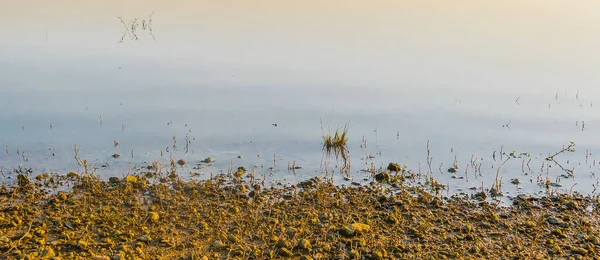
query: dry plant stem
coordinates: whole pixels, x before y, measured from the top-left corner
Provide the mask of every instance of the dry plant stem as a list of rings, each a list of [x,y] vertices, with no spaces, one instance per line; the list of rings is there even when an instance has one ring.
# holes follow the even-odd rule
[[[455,155],[454,158],[453,164],[453,168],[458,169],[457,160],[457,155]]]
[[[427,141],[426,147],[427,149],[427,162],[429,169],[429,173],[431,174],[433,173],[432,168],[432,160],[433,160],[430,155],[430,151],[429,146],[430,141],[428,139]]]
[[[17,240],[11,248],[6,252],[2,255],[6,255],[10,253],[13,249],[17,248],[19,244],[20,244],[23,239],[24,238],[30,233],[31,227],[33,223],[33,221],[31,221],[28,226],[28,228],[26,232],[21,236],[21,238]]]
[[[575,148],[575,144],[572,142],[570,142],[570,143],[565,149],[564,145],[563,148],[559,151],[552,155],[547,157],[545,160],[548,161],[552,161],[570,176],[573,176],[574,171],[565,168],[559,163],[555,160],[555,157],[565,152],[573,152],[575,151],[574,146]]]
[[[80,159],[78,158],[78,154],[80,149],[75,143],[74,148],[74,158],[79,166],[81,166]]]
[[[495,180],[492,186],[492,188],[496,189],[497,191],[497,192],[501,193],[501,189],[500,191],[501,185],[501,179],[499,179],[499,173],[501,169],[511,158],[510,156],[507,156],[507,159],[503,161],[501,165],[498,167],[497,168],[495,178]]]

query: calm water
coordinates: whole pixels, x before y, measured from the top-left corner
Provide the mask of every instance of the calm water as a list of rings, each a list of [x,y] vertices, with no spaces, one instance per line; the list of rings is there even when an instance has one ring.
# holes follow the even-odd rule
[[[175,159],[184,158],[189,162],[182,172],[194,171],[209,175],[234,166],[256,167],[259,172],[270,172],[274,153],[277,159],[273,179],[284,179],[294,182],[322,174],[321,159],[321,119],[333,129],[348,123],[353,180],[360,181],[370,176],[360,170],[373,163],[378,168],[390,162],[405,164],[415,172],[428,172],[426,144],[430,140],[433,175],[456,191],[473,187],[490,187],[500,160],[500,151],[531,152],[530,168],[522,169],[523,159],[511,159],[501,170],[505,190],[508,194],[520,191],[531,192],[541,190],[536,183],[538,176],[546,178],[546,169],[541,169],[542,160],[550,153],[558,151],[570,141],[576,142],[577,152],[558,155],[557,160],[568,169],[575,167],[575,178],[559,180],[565,191],[576,183],[574,190],[591,193],[597,181],[594,162],[599,145],[596,136],[597,111],[590,98],[572,91],[547,92],[534,95],[507,94],[488,92],[456,92],[440,89],[399,86],[393,89],[372,87],[358,88],[311,85],[301,86],[280,86],[205,84],[199,79],[197,85],[177,83],[162,85],[147,79],[136,67],[112,67],[79,76],[95,78],[90,87],[68,76],[54,79],[63,83],[58,90],[48,87],[15,88],[5,87],[1,99],[0,125],[2,147],[8,146],[8,153],[0,154],[0,160],[6,171],[19,166],[32,167],[38,172],[63,172],[80,170],[72,157],[74,144],[81,147],[80,156],[93,162],[103,176],[122,176],[134,165],[144,165],[156,159],[168,163],[169,150]],[[28,87],[37,75],[44,74],[43,69],[30,69],[7,66],[6,75],[31,75],[18,83]],[[134,85],[111,82],[111,86],[102,87],[102,81],[126,76],[128,72],[139,76]],[[190,77],[193,72],[166,68],[156,68],[169,78]],[[193,171],[193,165],[208,156],[216,160],[213,166]],[[553,166],[547,175],[553,182],[565,172]],[[465,175],[465,166],[470,163],[472,155],[482,170],[476,174],[472,165]],[[292,161],[305,168],[290,173],[286,166]],[[453,163],[456,155],[459,172],[452,174],[446,171]],[[509,184],[511,178],[519,178],[521,185]],[[185,154],[185,137],[190,140],[189,150]],[[122,155],[118,160],[111,157],[115,152]],[[368,145],[361,148],[363,137]],[[173,137],[178,141],[173,150]],[[114,139],[120,143],[116,148],[113,144]],[[586,149],[590,154],[586,164]],[[495,150],[498,158],[491,159]]]
[[[595,192],[600,149],[597,77],[592,68],[598,65],[583,56],[566,64],[558,46],[550,56],[522,55],[524,46],[514,50],[480,47],[450,47],[423,39],[424,46],[388,38],[383,31],[364,29],[374,41],[352,41],[353,34],[345,33],[338,38],[326,36],[327,28],[319,35],[301,31],[297,33],[315,41],[296,41],[294,31],[276,31],[273,35],[244,33],[226,28],[221,31],[191,26],[176,31],[176,17],[155,14],[155,42],[144,32],[139,32],[141,40],[118,43],[122,27],[112,16],[98,22],[99,31],[91,32],[85,28],[36,27],[33,33],[4,28],[6,34],[25,38],[0,41],[0,161],[5,173],[18,166],[33,167],[35,173],[81,171],[73,158],[73,145],[80,146],[80,157],[93,163],[104,177],[124,175],[134,167],[160,160],[166,164],[170,153],[176,159],[185,158],[188,163],[180,173],[199,172],[206,176],[233,167],[255,168],[259,173],[273,172],[271,179],[284,179],[292,183],[323,174],[321,149],[322,121],[333,129],[348,123],[352,181],[362,181],[370,176],[361,170],[373,163],[378,168],[397,161],[416,172],[428,172],[426,143],[430,142],[433,176],[444,184],[449,184],[451,192],[469,191],[472,187],[490,188],[500,163],[500,151],[530,153],[532,157],[509,160],[500,170],[505,194],[545,192],[536,181],[547,178],[562,185],[557,191]],[[560,178],[566,173],[554,165],[542,168],[544,158],[562,149],[570,141],[575,141],[577,152],[557,155],[556,160],[568,169],[574,169],[574,178]],[[217,162],[198,171],[191,168],[209,155]],[[288,163],[294,161],[303,168],[290,173],[287,169]],[[446,171],[456,158],[459,171],[453,174]],[[472,165],[464,171],[473,158],[482,171],[476,173]],[[481,36],[478,41],[492,44],[497,39]],[[201,32],[187,34],[181,31],[195,29]],[[515,185],[509,182],[516,177],[522,183]],[[190,140],[189,151],[185,151],[186,137]],[[338,183],[351,184],[337,175]],[[277,159],[275,168],[271,171],[274,153]],[[252,32],[261,31],[258,27],[246,27]],[[111,157],[115,152],[122,155],[117,160]],[[453,37],[445,34],[440,37],[447,41]],[[266,26],[268,21],[255,22]]]

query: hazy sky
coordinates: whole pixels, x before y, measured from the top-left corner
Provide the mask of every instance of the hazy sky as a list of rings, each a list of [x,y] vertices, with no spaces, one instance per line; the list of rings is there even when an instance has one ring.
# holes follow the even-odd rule
[[[259,84],[263,82],[292,83],[296,81],[343,85],[424,86],[501,89],[506,88],[533,91],[575,88],[595,91],[600,83],[600,2],[592,0],[565,1],[561,0],[496,1],[478,0],[373,0],[325,0],[283,1],[275,0],[153,1],[58,1],[2,1],[0,5],[0,65],[19,62],[42,66],[49,63],[64,64],[82,59],[100,64],[114,62],[118,64],[136,58],[140,63],[160,61],[161,66],[180,67],[192,70],[223,70],[256,72],[254,77],[248,76],[248,83]],[[139,32],[140,42],[127,41],[117,45],[123,29],[117,17],[146,19],[153,11],[154,42],[146,32]]]

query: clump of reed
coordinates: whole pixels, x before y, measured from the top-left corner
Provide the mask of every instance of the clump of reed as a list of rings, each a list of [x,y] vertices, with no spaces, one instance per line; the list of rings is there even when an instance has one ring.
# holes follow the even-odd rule
[[[322,149],[324,154],[323,155],[325,159],[324,165],[327,166],[328,159],[335,158],[336,162],[341,159],[343,163],[341,169],[341,171],[345,172],[349,170],[350,164],[348,148],[347,142],[348,140],[348,124],[345,124],[343,128],[337,128],[333,134],[329,130],[326,134],[323,130],[323,145]]]

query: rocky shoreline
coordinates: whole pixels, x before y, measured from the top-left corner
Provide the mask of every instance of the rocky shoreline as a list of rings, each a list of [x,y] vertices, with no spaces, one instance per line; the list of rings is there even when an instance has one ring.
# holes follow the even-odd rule
[[[18,183],[11,187],[3,186],[0,190],[0,257],[10,259],[288,259],[411,259],[482,258],[491,259],[596,258],[600,249],[600,222],[597,198],[572,194],[556,194],[540,198],[518,197],[511,206],[502,207],[488,202],[454,196],[445,198],[435,192],[436,184],[432,179],[427,186],[409,186],[397,175],[379,179],[368,185],[339,186],[318,177],[296,185],[270,185],[241,168],[230,174],[217,176],[206,180],[184,181],[174,171],[165,173],[148,167],[148,171],[105,181],[92,174],[52,174],[30,179],[27,173],[17,174]]]

